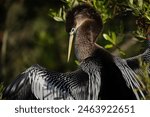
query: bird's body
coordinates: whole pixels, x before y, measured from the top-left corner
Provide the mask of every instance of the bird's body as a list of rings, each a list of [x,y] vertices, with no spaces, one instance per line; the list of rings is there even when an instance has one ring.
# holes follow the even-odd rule
[[[102,22],[100,16],[91,6],[83,4],[85,5],[80,5],[72,9],[68,14],[66,18],[66,26],[67,32],[70,32],[70,40],[72,40],[75,34],[74,48],[75,46],[75,54],[77,58],[80,62],[79,68],[72,72],[64,73],[52,72],[38,65],[32,66],[20,75],[19,75],[17,79],[8,86],[5,91],[3,97],[7,99],[51,99],[49,100],[58,99],[62,99],[66,100],[71,99],[83,100],[106,99],[136,99],[145,98],[143,93],[141,89],[142,89],[143,84],[138,78],[136,71],[140,71],[140,62],[137,60],[141,58],[144,61],[148,63],[150,62],[150,54],[149,49],[144,53],[136,57],[125,60],[118,57],[112,55],[100,46],[96,45],[96,39],[98,35],[102,28]]]
[[[103,55],[102,52],[97,52],[95,53],[100,53],[100,56],[92,57],[90,57],[81,62],[80,67],[76,71],[65,73],[52,72],[38,65],[34,65],[32,66],[20,75],[18,77],[8,88],[7,86],[6,94],[3,96],[8,98],[6,99],[45,99],[43,100],[49,99],[53,100],[58,99],[68,100],[69,99],[119,99],[137,99],[130,86],[129,84],[129,88],[120,70],[116,65],[113,59],[114,59],[108,52],[107,54],[109,55]],[[100,50],[96,50],[98,51],[102,51],[101,48]],[[108,56],[112,57],[111,60]],[[105,50],[103,54],[106,54]],[[96,97],[96,92],[98,93]],[[97,87],[96,89],[96,85],[97,83]],[[87,74],[90,73],[92,74]]]

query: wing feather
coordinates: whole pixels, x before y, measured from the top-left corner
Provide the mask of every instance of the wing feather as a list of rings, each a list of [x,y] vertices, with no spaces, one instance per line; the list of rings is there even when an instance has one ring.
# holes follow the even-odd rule
[[[132,89],[137,99],[141,99],[141,98],[145,99],[144,93],[143,93],[142,89],[144,88],[144,84],[142,82],[139,78],[135,71],[129,67],[128,63],[126,62],[127,61],[118,57],[114,57],[115,64],[117,65],[121,72],[126,82],[128,87]]]
[[[134,71],[139,74],[144,74],[142,72],[142,68],[141,63],[145,63],[149,65],[150,63],[150,49],[148,48],[145,52],[137,56],[125,59],[129,67]],[[150,76],[150,66],[149,68],[148,66],[147,71],[149,74]]]
[[[81,69],[79,69],[75,71],[67,73],[61,73],[49,71],[46,69],[38,65],[33,65],[20,75],[18,76],[16,80],[9,85],[5,90],[3,96],[3,98],[10,99],[38,99],[47,100],[64,99],[66,100],[71,99],[86,99],[87,90],[88,86],[88,78],[89,80],[87,73],[86,73]],[[33,97],[35,98],[31,98],[31,94]],[[81,89],[82,91],[82,92],[80,91]]]

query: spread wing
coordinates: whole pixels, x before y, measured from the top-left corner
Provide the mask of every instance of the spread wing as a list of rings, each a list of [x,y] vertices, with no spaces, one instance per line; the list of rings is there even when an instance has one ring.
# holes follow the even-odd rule
[[[144,93],[146,93],[143,90],[145,87],[140,78],[139,79],[139,75],[143,75],[144,74],[142,68],[140,60],[143,62],[148,63],[149,65],[150,59],[150,51],[148,48],[144,53],[135,57],[126,59],[122,59],[118,57],[114,57],[115,64],[116,64],[122,73],[123,76],[126,82],[128,87],[132,89],[137,99],[141,99],[141,98],[145,99]],[[146,69],[148,73],[150,73],[149,71],[149,67],[146,68],[148,69]]]
[[[8,99],[42,99],[47,100],[47,99],[51,100],[62,99],[66,100],[71,99],[85,99],[87,98],[88,88],[88,82],[89,78],[87,73],[86,73],[81,69],[68,73],[61,73],[48,71],[48,70],[38,65],[34,65],[18,76],[16,80],[9,85],[5,90],[3,94],[3,98]]]
[[[147,49],[145,52],[137,56],[126,59],[127,64],[129,65],[131,69],[135,71],[137,73],[142,75],[143,73],[142,74],[143,70],[142,72],[142,67],[141,63],[147,63],[149,66],[150,62],[150,49]],[[146,67],[148,68],[146,69],[149,75],[150,75],[150,67]]]

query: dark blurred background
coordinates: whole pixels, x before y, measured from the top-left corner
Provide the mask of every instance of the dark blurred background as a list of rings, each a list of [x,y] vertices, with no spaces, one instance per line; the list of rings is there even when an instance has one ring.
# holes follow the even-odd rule
[[[68,39],[68,35],[65,30],[65,22],[58,22],[48,15],[50,8],[57,10],[65,3],[60,0],[0,0],[0,63],[0,82],[2,82],[6,85],[16,78],[17,75],[22,72],[29,67],[34,64],[38,64],[49,69],[53,71],[65,72],[73,70],[78,66],[75,61],[76,60],[72,52],[71,61],[67,64],[67,55]],[[106,48],[115,55],[121,56],[125,58],[133,56],[138,54],[144,51],[145,47],[145,43],[141,42],[134,37],[131,32],[136,30],[135,17],[129,10],[123,14],[116,16],[111,20],[104,21],[104,28],[103,33],[108,33],[113,30],[117,32],[116,34],[118,41],[117,43],[119,48],[121,48],[126,54],[120,54],[120,50],[116,48],[110,48],[108,40],[105,40],[101,34],[99,37],[98,43],[104,47],[108,44]],[[105,10],[102,14],[104,15]],[[123,25],[123,27],[119,27]],[[110,31],[108,31],[108,27]]]
[[[76,63],[72,62],[68,64],[67,61],[67,51],[68,37],[65,31],[65,26],[63,22],[57,22],[47,15],[50,8],[56,9],[63,4],[60,0],[1,0],[0,3],[0,53],[1,51],[0,58],[1,62],[0,67],[0,82],[4,81],[6,84],[13,80],[17,75],[32,65],[37,63],[49,69],[62,72],[70,70],[76,68]]]

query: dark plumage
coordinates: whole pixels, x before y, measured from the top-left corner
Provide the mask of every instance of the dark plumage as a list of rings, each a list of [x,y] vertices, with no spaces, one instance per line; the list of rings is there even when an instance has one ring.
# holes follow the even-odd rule
[[[69,38],[70,43],[68,53],[68,61],[70,56],[71,50],[71,44],[74,39],[75,54],[77,58],[80,62],[80,66],[76,71],[65,73],[52,72],[38,65],[32,66],[20,75],[18,76],[16,80],[9,85],[4,91],[3,98],[10,99],[89,99],[136,99],[145,98],[143,93],[141,89],[143,85],[141,81],[138,78],[137,73],[141,71],[140,64],[138,60],[140,58],[149,64],[150,56],[149,48],[142,54],[136,57],[130,58],[126,60],[112,55],[100,46],[95,43],[98,36],[102,29],[102,21],[100,16],[98,12],[93,8],[89,5],[84,4],[82,5],[78,5],[68,12],[66,19],[66,30],[70,35],[70,40]]]

